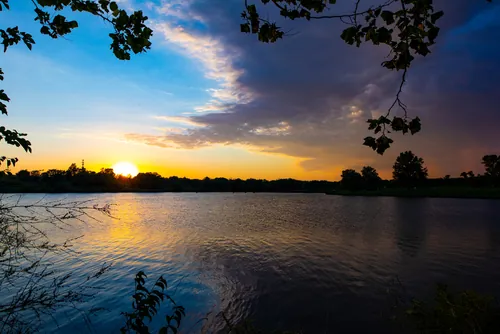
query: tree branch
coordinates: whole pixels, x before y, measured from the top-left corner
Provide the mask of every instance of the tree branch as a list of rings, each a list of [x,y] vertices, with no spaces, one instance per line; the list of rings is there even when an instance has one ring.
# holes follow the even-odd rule
[[[368,9],[361,12],[357,12],[360,0],[357,0],[355,10],[353,13],[348,14],[330,15],[312,16],[309,18],[314,19],[334,19],[351,18],[351,19],[357,16],[358,15],[363,15],[367,14],[371,11],[384,8],[396,2],[401,1],[399,0],[389,0],[383,4],[375,7],[371,7]]]

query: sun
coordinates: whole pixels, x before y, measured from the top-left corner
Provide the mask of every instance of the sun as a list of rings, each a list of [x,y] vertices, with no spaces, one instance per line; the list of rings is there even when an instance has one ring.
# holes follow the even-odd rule
[[[135,177],[139,172],[138,168],[133,164],[128,162],[118,162],[112,166],[112,168],[115,174],[118,175]]]

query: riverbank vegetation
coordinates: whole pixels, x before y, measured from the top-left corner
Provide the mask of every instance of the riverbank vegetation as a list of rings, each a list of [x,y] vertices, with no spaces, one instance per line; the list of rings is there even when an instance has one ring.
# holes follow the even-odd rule
[[[0,172],[0,188],[2,192],[17,193],[57,193],[80,192],[142,192],[146,191],[155,192],[286,192],[323,193],[335,187],[336,183],[327,181],[302,181],[291,179],[283,179],[270,181],[266,180],[250,179],[245,180],[239,179],[216,178],[192,179],[175,177],[164,177],[154,172],[140,173],[134,177],[127,177],[115,174],[113,169],[103,169],[99,172],[88,171],[73,164],[66,170],[31,171],[23,170],[15,174]]]
[[[500,198],[500,155],[487,155],[482,158],[482,163],[485,169],[483,174],[475,174],[471,171],[462,172],[460,176],[451,177],[449,174],[441,178],[428,178],[428,171],[423,160],[410,151],[400,153],[393,166],[393,176],[391,180],[382,179],[375,168],[366,165],[360,172],[350,169],[342,170],[341,181],[304,181],[292,179],[281,179],[277,180],[212,178],[196,179],[182,178],[174,176],[164,177],[154,172],[140,173],[133,178],[115,174],[112,168],[102,169],[98,172],[90,171],[72,164],[65,170],[52,169],[45,171],[34,171],[22,170],[14,174],[7,171],[0,172],[0,189],[5,193],[60,193],[83,192],[274,192],[297,193],[324,193],[351,196],[433,197],[462,198]]]
[[[400,154],[393,165],[393,179],[384,181],[373,167],[364,166],[360,173],[351,169],[344,170],[338,187],[327,193],[331,194],[353,196],[381,196],[404,197],[435,197],[458,198],[500,198],[500,155],[487,155],[482,158],[482,163],[485,169],[484,174],[475,174],[471,171],[461,173],[460,177],[452,177],[448,175],[441,178],[428,178],[428,172],[423,159],[417,156],[411,150]]]

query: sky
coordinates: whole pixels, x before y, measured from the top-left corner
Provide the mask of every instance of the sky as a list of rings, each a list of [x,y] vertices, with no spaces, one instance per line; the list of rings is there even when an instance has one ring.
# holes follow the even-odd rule
[[[31,1],[12,1],[10,12],[2,12],[2,27],[19,25],[20,29],[32,33],[36,41],[32,51],[21,45],[9,48],[0,58],[5,77],[2,87],[11,99],[8,117],[0,116],[1,125],[28,133],[33,149],[31,155],[2,143],[2,155],[17,156],[20,160],[16,169],[34,169],[65,168],[84,159],[87,168],[97,170],[123,160],[136,164],[141,172],[155,171],[165,176],[249,178],[285,178],[338,180],[343,169],[372,165],[385,177],[390,177],[395,158],[401,151],[410,150],[424,158],[430,177],[457,176],[463,171],[483,172],[480,160],[484,154],[500,154],[500,111],[499,59],[500,55],[500,4],[474,0],[435,0],[435,7],[446,12],[440,23],[441,33],[429,56],[417,59],[410,70],[402,96],[411,116],[420,116],[423,130],[415,136],[393,134],[395,144],[382,157],[361,144],[370,133],[365,120],[381,115],[390,105],[399,86],[400,74],[380,67],[388,49],[366,45],[359,48],[346,45],[339,37],[345,24],[332,20],[304,22],[278,21],[291,34],[275,44],[262,44],[253,36],[240,33],[239,28],[243,0],[121,0],[120,5],[127,9],[144,11],[154,32],[152,49],[127,61],[118,61],[109,49],[111,26],[99,19],[78,13],[67,13],[69,18],[79,20],[79,28],[64,39],[53,40],[39,34]],[[272,7],[264,6],[262,14],[277,17]],[[349,8],[354,1],[345,0],[337,9]],[[365,7],[377,1],[364,0]]]

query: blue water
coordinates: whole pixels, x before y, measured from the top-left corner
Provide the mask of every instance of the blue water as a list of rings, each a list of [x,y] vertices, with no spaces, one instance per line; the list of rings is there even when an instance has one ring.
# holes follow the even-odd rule
[[[68,200],[93,198],[95,202],[116,204],[112,218],[97,215],[99,221],[90,220],[53,233],[56,238],[83,235],[73,246],[80,254],[58,265],[60,269],[74,272],[73,281],[82,280],[103,263],[112,263],[110,270],[92,284],[99,288],[94,299],[78,305],[79,311],[69,308],[56,311],[53,320],[47,318],[41,331],[63,333],[118,332],[123,323],[121,312],[130,310],[134,273],[143,269],[152,280],[163,274],[169,283],[169,290],[175,300],[186,308],[187,316],[181,328],[182,333],[219,332],[225,327],[220,315],[221,310],[234,322],[250,317],[256,325],[265,329],[286,329],[312,333],[387,333],[394,329],[390,321],[391,303],[387,290],[396,277],[402,282],[408,295],[424,296],[430,293],[437,282],[445,282],[456,288],[470,288],[500,296],[500,201],[449,199],[412,199],[343,197],[314,194],[101,194],[96,195],[66,195]],[[83,315],[93,306],[107,309],[89,317]],[[163,319],[158,316],[151,326],[156,328]],[[30,195],[24,200],[32,200],[38,196]]]

